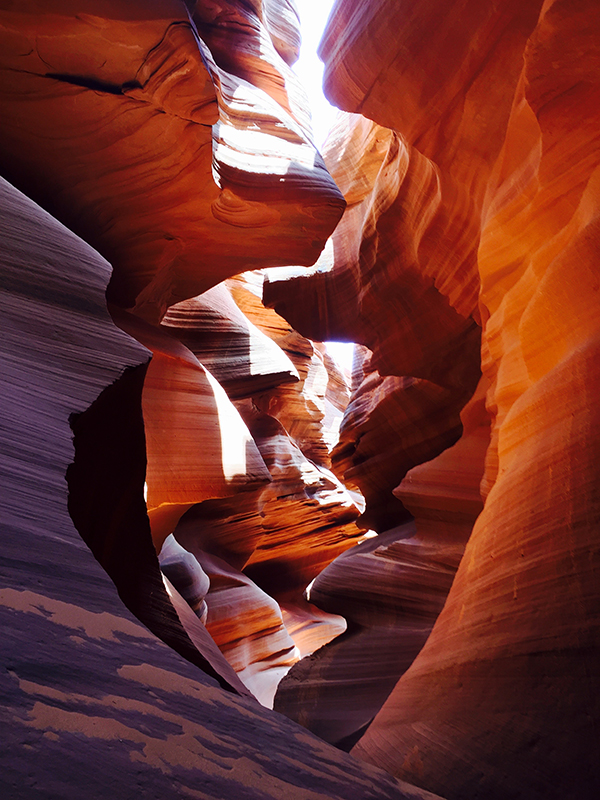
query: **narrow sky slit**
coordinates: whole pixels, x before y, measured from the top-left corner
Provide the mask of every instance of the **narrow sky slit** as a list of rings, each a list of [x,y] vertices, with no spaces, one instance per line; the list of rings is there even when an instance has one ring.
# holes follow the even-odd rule
[[[327,100],[322,91],[323,65],[317,54],[317,49],[333,4],[334,0],[296,0],[301,22],[302,44],[300,57],[294,68],[304,85],[307,92],[311,109],[313,129],[317,147],[321,148],[334,121],[337,111]],[[336,363],[346,371],[351,372],[354,350],[353,343],[326,342],[327,350]]]

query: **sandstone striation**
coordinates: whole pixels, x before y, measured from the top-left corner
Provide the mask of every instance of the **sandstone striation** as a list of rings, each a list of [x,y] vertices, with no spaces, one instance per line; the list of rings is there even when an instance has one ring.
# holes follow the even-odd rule
[[[381,532],[393,527],[407,517],[406,509],[393,494],[393,490],[410,468],[430,459],[455,442],[461,433],[460,410],[468,398],[468,392],[449,390],[425,380],[391,376],[383,377],[376,371],[366,371],[364,378],[354,392],[345,413],[340,430],[339,441],[332,453],[333,470],[349,485],[357,487],[366,499],[366,510],[360,520],[363,524]]]
[[[113,0],[78,6],[59,1],[1,8],[0,169],[32,199],[1,181],[3,294],[7,310],[2,415],[8,433],[3,498],[2,639],[2,795],[10,798],[151,795],[166,797],[318,797],[325,791],[330,798],[430,796],[338,752],[257,704],[234,670],[262,690],[263,666],[294,649],[276,602],[228,565],[219,598],[219,567],[204,559],[214,582],[211,627],[235,666],[229,664],[202,623],[206,579],[196,561],[163,545],[186,508],[262,492],[272,477],[250,432],[230,398],[190,348],[159,323],[170,305],[187,301],[243,269],[314,261],[344,208],[343,200],[311,143],[300,95],[287,80],[299,37],[290,6],[229,4],[250,26],[227,32],[230,54],[270,48],[262,62],[226,72],[216,40],[213,55],[197,31],[212,7],[201,2],[191,15],[183,2],[124,3]],[[282,351],[265,339],[229,302],[219,327],[236,346],[245,335],[262,359],[259,380],[248,383],[250,357],[215,364],[233,396],[276,390],[281,380],[297,380],[296,369]],[[333,508],[344,491],[333,477],[308,479],[315,495],[324,489],[328,539],[321,529],[303,572],[318,570],[360,534],[352,521],[359,512],[344,498],[340,516]],[[303,455],[296,473],[322,474]],[[239,614],[238,604],[256,609],[254,624]],[[237,630],[243,641],[229,648]],[[109,279],[110,313],[104,300]],[[163,549],[163,575],[156,554]]]
[[[415,521],[368,540],[338,558],[322,572],[310,587],[310,599],[322,609],[342,615],[348,620],[348,632],[293,668],[277,689],[275,708],[342,749],[350,749],[364,733],[401,676],[409,667],[425,643],[445,602],[474,523],[483,506],[480,489],[489,437],[489,420],[484,403],[487,383],[483,378],[476,393],[461,414],[463,434],[459,441],[436,458],[411,469],[394,492],[415,517]],[[353,702],[349,711],[346,700],[348,674],[352,674]]]
[[[148,10],[145,3],[104,2],[81,5],[75,17],[65,2],[49,9],[32,4],[0,13],[2,32],[2,168],[6,176],[96,247],[114,266],[110,294],[112,301],[157,322],[169,305],[196,295],[243,269],[289,263],[313,264],[342,211],[344,202],[302,127],[282,105],[252,83],[219,67],[179,0],[164,0]],[[263,26],[254,24],[238,35],[259,47],[266,35]],[[288,65],[278,56],[277,64],[287,77]],[[197,17],[210,4],[198,3]],[[231,2],[242,14],[245,7]]]
[[[418,377],[451,388],[470,386],[472,392],[477,381],[479,354],[476,254],[478,238],[469,215],[469,201],[456,202],[455,192],[445,191],[438,167],[395,133],[357,115],[341,115],[325,146],[324,159],[346,199],[347,210],[316,267],[306,273],[274,273],[265,285],[264,300],[304,335],[317,340],[356,341],[372,350],[372,367],[382,374]],[[452,244],[452,258],[447,252]]]
[[[321,47],[327,93],[342,110],[321,156],[314,147],[305,93],[291,69],[299,50],[298,16],[293,0],[96,0],[29,0],[0,7],[0,258],[4,309],[2,405],[2,644],[0,794],[9,798],[155,797],[351,800],[398,798],[595,800],[600,789],[600,594],[598,460],[600,185],[600,11],[597,0],[418,0],[336,0]],[[322,342],[332,339],[357,343],[352,378],[336,367]]]
[[[485,404],[489,384],[483,376],[475,393],[460,414],[462,425],[462,435],[456,444],[442,452],[437,458],[419,465],[410,470],[394,492],[415,518],[415,524],[420,539],[465,545],[469,538],[474,524],[483,507],[481,487],[490,440],[490,420]]]
[[[216,557],[201,553],[200,558],[204,570],[210,581],[210,589],[206,599],[208,610],[206,625],[208,631],[229,663],[244,684],[265,707],[272,707],[274,693],[281,678],[299,658],[299,653],[283,622],[282,613],[276,601],[262,590],[247,577]]]
[[[467,213],[476,232],[481,317],[483,324],[482,367],[489,385],[485,401],[492,424],[483,485],[485,506],[476,523],[447,602],[423,650],[398,684],[353,753],[450,797],[595,797],[600,785],[598,739],[593,731],[600,714],[597,702],[598,626],[598,503],[590,454],[597,449],[591,388],[597,380],[597,313],[593,263],[597,260],[598,170],[598,8],[596,3],[537,2],[488,5],[465,1],[459,9],[445,1],[406,5],[383,1],[368,6],[354,2],[338,3],[322,47],[330,95],[348,111],[359,111],[396,131],[472,199]],[[441,460],[421,482],[418,467],[413,486],[408,478],[397,493],[422,513],[433,532],[437,502],[448,511],[446,491],[431,488],[447,471]]]
[[[340,557],[321,573],[310,588],[310,599],[320,608],[343,616],[347,621],[347,632],[293,667],[278,686],[274,708],[342,749],[349,750],[361,736],[398,681],[423,646],[444,603],[462,555],[462,547],[418,539],[412,522],[366,541]],[[348,680],[352,682],[352,704],[348,703]]]
[[[204,551],[217,556],[241,569],[263,589],[278,599],[299,602],[306,586],[331,561],[358,541],[365,531],[354,522],[360,513],[349,494],[331,472],[310,462],[276,419],[267,415],[249,411],[247,417],[249,429],[269,471],[272,480],[264,489],[239,495],[226,501],[208,501],[192,508],[181,520],[175,531],[176,538],[189,552]]]
[[[381,532],[407,518],[403,506],[391,492],[410,468],[437,455],[460,436],[459,413],[474,390],[478,380],[480,332],[478,323],[476,253],[479,235],[470,214],[470,201],[458,202],[436,165],[396,133],[358,115],[341,115],[326,144],[325,160],[348,202],[346,211],[316,267],[303,274],[300,270],[269,274],[264,290],[264,300],[305,335],[316,339],[331,338],[359,342],[373,351],[345,415],[332,464],[337,474],[364,493],[368,507],[363,522]]]
[[[294,439],[307,457],[319,465],[331,467],[330,452],[338,439],[339,421],[348,404],[350,395],[348,378],[342,374],[322,346],[302,336],[284,319],[271,309],[264,307],[262,298],[265,273],[246,273],[229,280],[228,285],[237,304],[248,318],[286,353],[297,369],[300,379],[297,384],[284,386],[253,398],[255,405],[261,410],[277,418]]]
[[[199,296],[174,305],[166,313],[161,324],[181,342],[186,345],[218,381],[232,400],[247,398],[273,389],[283,384],[300,381],[297,370],[281,348],[252,323],[237,306],[226,285],[222,283]]]

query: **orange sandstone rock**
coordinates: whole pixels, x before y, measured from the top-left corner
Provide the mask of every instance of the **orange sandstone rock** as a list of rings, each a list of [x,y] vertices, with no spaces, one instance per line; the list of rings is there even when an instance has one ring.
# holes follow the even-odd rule
[[[266,483],[270,476],[248,429],[221,386],[199,362],[191,351],[160,327],[152,325],[115,307],[112,312],[116,322],[152,350],[153,356],[146,375],[142,398],[147,456],[146,479],[146,501],[155,547],[159,553],[165,539],[174,529],[181,515],[194,504],[209,498],[222,497]]]
[[[460,415],[463,427],[461,438],[437,457],[410,470],[393,493],[415,517],[416,528],[420,539],[435,542],[455,542],[463,546],[468,541],[473,525],[483,507],[481,487],[490,437],[490,420],[485,405],[486,393],[489,386],[487,379],[483,376],[475,393]]]
[[[230,399],[241,399],[272,389],[284,383],[296,383],[299,379],[298,372],[284,352],[243,314],[232,298],[225,284],[220,284],[197,297],[181,302],[168,310],[161,324],[170,333],[189,348],[225,389]]]
[[[327,354],[323,346],[300,335],[288,322],[262,303],[262,294],[264,274],[246,273],[229,280],[227,283],[237,304],[248,318],[286,353],[297,369],[300,379],[298,383],[285,386],[254,396],[253,401],[257,408],[277,418],[309,459],[324,467],[331,468],[330,452],[337,441],[340,418],[348,403],[350,394],[348,379],[342,375]]]
[[[131,792],[173,800],[210,788],[212,795],[239,800],[241,791],[269,800],[302,800],[326,792],[330,800],[434,800],[432,795],[409,786],[341,752],[249,698],[222,690],[214,678],[224,679],[203,660],[168,599],[159,572],[144,506],[144,437],[141,410],[142,377],[150,353],[113,324],[103,301],[111,267],[99,254],[13,187],[0,179],[0,212],[3,324],[0,346],[3,362],[0,410],[3,443],[1,509],[2,521],[0,599],[2,686],[1,782],[5,797],[60,796],[66,800],[80,800],[81,796],[118,797]],[[103,569],[83,542],[74,522],[86,538]],[[199,620],[182,598],[182,604],[200,627]],[[141,625],[124,603],[145,621]]]
[[[327,248],[313,270],[269,274],[264,291],[265,302],[288,320],[299,332],[316,340],[355,341],[373,350],[372,366],[382,374],[418,377],[446,386],[473,390],[478,375],[479,343],[476,258],[479,232],[472,219],[469,198],[457,198],[457,189],[444,185],[444,177],[435,164],[411,147],[395,132],[357,116],[342,115],[326,144],[325,161],[345,196],[348,207]]]
[[[221,500],[211,500],[191,508],[181,520],[175,532],[176,537],[185,548],[194,554],[201,550],[216,555],[247,574],[262,589],[281,601],[299,603],[305,588],[323,568],[362,537],[364,529],[355,523],[360,512],[345,488],[331,472],[310,462],[275,418],[244,409],[244,417],[269,471],[271,482],[264,488]]]
[[[462,554],[462,548],[433,541],[422,541],[416,537],[413,522],[368,540],[342,555],[322,572],[311,586],[310,599],[321,609],[344,616],[348,624],[347,632],[293,667],[278,687],[275,699],[275,708],[342,749],[349,750],[364,732],[402,674],[410,665],[425,642],[444,603]],[[352,702],[348,703],[349,681],[352,688]]]
[[[281,611],[276,601],[264,592],[247,577],[216,557],[201,553],[198,558],[210,580],[210,589],[206,598],[208,609],[206,628],[241,680],[264,706],[272,707],[273,696],[280,679],[299,658],[299,654],[284,624]]]
[[[0,164],[5,174],[98,248],[112,262],[115,271],[109,291],[113,302],[156,322],[170,304],[194,296],[244,268],[289,263],[313,264],[341,213],[344,203],[304,130],[280,104],[245,80],[222,71],[198,35],[183,3],[171,0],[153,4],[107,1],[80,6],[75,16],[67,4],[57,4],[51,13],[32,4],[0,12],[2,86],[0,139],[2,154]],[[268,37],[260,25],[251,33],[239,34],[238,43]],[[277,56],[286,75],[288,66]]]
[[[459,412],[469,393],[441,387],[428,381],[411,378],[382,377],[376,372],[369,372],[355,391],[344,416],[340,430],[340,439],[332,454],[333,470],[348,486],[357,486],[366,499],[367,506],[361,520],[366,526],[382,532],[408,517],[405,508],[391,492],[411,467],[439,454],[443,449],[454,443],[461,433]]]
[[[595,798],[600,784],[598,735],[599,593],[600,511],[596,475],[598,416],[592,388],[598,385],[599,342],[596,264],[600,247],[598,192],[600,103],[598,3],[549,1],[488,6],[483,13],[462,14],[460,25],[470,34],[465,71],[448,70],[441,87],[455,85],[460,104],[438,120],[439,141],[462,149],[462,160],[472,157],[471,138],[453,138],[451,123],[462,109],[462,130],[479,120],[496,119],[495,147],[488,152],[479,257],[483,327],[482,367],[491,386],[485,399],[492,418],[492,437],[486,465],[484,508],[476,523],[447,602],[426,645],[354,750],[357,755],[451,797]],[[436,82],[436,62],[417,52],[396,80],[398,106]],[[440,14],[436,36],[451,36],[454,21]],[[470,66],[480,63],[486,87],[469,79]],[[423,42],[430,34],[416,15],[411,29]],[[493,21],[499,36],[481,38]],[[510,109],[500,124],[497,105]]]
[[[8,586],[0,589],[3,636],[3,694],[9,724],[3,728],[2,776],[10,797],[35,790],[79,799],[83,791],[99,796],[121,794],[124,787],[169,798],[198,793],[198,785],[221,797],[301,798],[324,793],[338,799],[431,797],[331,748],[253,701],[180,591],[159,572],[156,551],[189,504],[262,485],[268,474],[236,409],[191,351],[156,325],[170,305],[195,296],[244,268],[314,261],[345,205],[313,148],[287,72],[276,59],[293,60],[298,38],[290,6],[227,4],[249,28],[230,33],[232,62],[247,70],[243,78],[219,67],[222,51],[214,44],[215,58],[197,34],[194,19],[211,22],[209,2],[190,20],[188,5],[175,0],[79,2],[31,2],[0,10],[0,169],[114,262],[110,293],[114,320],[148,344],[154,355],[143,382],[148,354],[111,323],[103,301],[110,268],[105,260],[16,190],[9,189],[1,259],[10,265],[10,331],[1,344],[9,352],[8,401],[1,409],[24,420],[9,432],[9,534],[1,540]],[[307,473],[305,507],[326,518],[327,531],[309,529],[315,553],[292,547],[301,582],[346,546],[357,534],[354,509],[335,479],[296,454],[289,443],[268,457],[282,481]],[[278,622],[276,634],[263,636],[265,609],[278,610],[242,577],[242,602],[252,601],[262,619],[254,629],[265,648],[249,648],[248,671],[268,660],[274,648],[291,641]],[[235,622],[224,590],[222,630],[228,645]],[[169,649],[128,616],[113,587],[132,612],[173,649]],[[270,520],[283,516],[279,496],[269,496]],[[83,545],[73,523],[114,582],[112,586]],[[148,503],[154,538],[153,548],[143,495],[145,453]],[[325,362],[317,347],[307,357]],[[268,45],[263,65],[255,58]],[[124,365],[139,367],[120,376]]]
[[[330,471],[313,463],[306,458],[277,420],[264,414],[248,420],[249,427],[272,477],[272,481],[262,492],[260,501],[263,535],[245,567],[245,572],[265,590],[282,600],[294,600],[327,564],[358,541],[365,530],[356,524],[359,510],[344,487]]]
[[[425,643],[446,599],[476,518],[483,506],[480,487],[489,435],[489,419],[484,404],[487,382],[483,379],[475,395],[461,414],[464,431],[458,442],[433,460],[412,468],[394,492],[415,516],[416,521],[367,541],[340,557],[320,574],[310,588],[311,600],[325,610],[343,615],[348,621],[348,633],[294,667],[281,683],[276,694],[275,708],[343,749],[350,749],[363,734],[402,674],[406,671]],[[353,701],[351,711],[345,702],[348,675],[352,675]]]
[[[0,186],[4,307],[6,331],[3,341],[5,371],[3,409],[7,461],[3,462],[3,524],[7,527],[2,586],[20,586],[13,601],[31,596],[60,610],[59,618],[70,621],[91,604],[104,603],[115,626],[127,622],[134,640],[141,628],[131,622],[130,612],[176,651],[232,691],[248,694],[213,644],[191,639],[165,592],[152,542],[143,496],[145,462],[142,394],[149,351],[113,325],[103,298],[111,270],[104,258],[2,179]],[[47,675],[55,674],[69,649],[69,624],[48,637],[53,643],[45,654],[32,631],[13,645],[27,662],[48,665]],[[81,663],[89,666],[99,657],[84,644]],[[115,585],[109,584],[81,542],[82,538]],[[20,623],[4,609],[6,634]],[[116,641],[108,620],[104,638]],[[78,662],[77,647],[67,658]],[[116,591],[125,605],[116,602]]]

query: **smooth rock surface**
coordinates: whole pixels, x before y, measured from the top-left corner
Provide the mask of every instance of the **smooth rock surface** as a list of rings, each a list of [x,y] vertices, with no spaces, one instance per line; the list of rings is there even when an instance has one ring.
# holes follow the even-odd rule
[[[460,410],[469,396],[469,392],[443,388],[426,380],[389,376],[385,377],[363,365],[363,379],[354,391],[341,423],[339,440],[332,453],[332,469],[346,484],[357,488],[366,499],[366,509],[361,518],[363,525],[382,532],[409,518],[406,509],[392,491],[409,470],[420,463],[429,460],[454,443],[461,434]]]
[[[294,666],[279,685],[275,699],[275,708],[341,749],[349,750],[368,726],[403,673],[410,665],[426,641],[445,601],[464,549],[455,543],[424,541],[416,537],[414,523],[408,523],[394,530],[366,541],[341,556],[321,572],[310,588],[310,598],[320,609],[345,617],[348,625],[347,632]],[[349,680],[352,687],[352,703],[348,702]]]
[[[249,82],[261,69],[241,78],[218,67],[207,44],[199,39],[184,3],[175,0],[147,3],[116,0],[79,4],[75,15],[66,0],[48,6],[33,2],[0,11],[2,87],[0,105],[2,115],[0,167],[6,177],[98,249],[115,267],[110,289],[111,301],[156,322],[169,305],[196,295],[243,269],[284,264],[313,264],[342,212],[344,202],[304,129],[279,102],[288,94],[284,88],[276,100]],[[253,14],[253,25],[234,28],[230,52],[244,51],[249,40],[262,53],[269,36]],[[270,71],[286,88],[290,69],[271,47]],[[210,3],[197,3],[196,17],[213,9]],[[232,3],[247,16],[246,7]]]
[[[3,373],[1,412],[7,435],[2,463],[2,555],[0,597],[2,674],[0,685],[3,739],[0,780],[2,796],[17,800],[94,797],[182,798],[322,798],[423,798],[431,797],[337,751],[280,716],[261,708],[255,701],[223,691],[206,673],[211,670],[181,626],[160,580],[143,501],[144,462],[141,399],[143,369],[149,353],[112,324],[103,300],[111,268],[99,255],[24,196],[2,181],[2,298],[6,327],[2,337]],[[127,611],[113,584],[76,531],[66,505],[78,517],[77,496],[68,498],[65,474],[75,456],[69,419],[75,413],[83,421],[100,393],[111,398],[120,387],[118,413],[113,407],[105,428],[95,426],[109,463],[101,464],[98,449],[91,454],[96,484],[88,496],[96,527],[97,557],[105,564],[125,601],[172,644],[169,648]]]
[[[272,708],[274,694],[278,683],[300,656],[284,624],[281,611],[276,601],[264,592],[245,575],[214,556],[200,554],[199,558],[210,581],[210,590],[207,596],[208,615],[206,625],[208,631],[229,663],[243,683],[264,706]]]
[[[598,381],[598,319],[596,265],[598,254],[599,5],[595,2],[510,2],[499,4],[428,2],[407,6],[384,1],[363,6],[353,1],[337,5],[322,51],[328,62],[326,84],[347,110],[360,110],[394,129],[470,192],[481,228],[477,262],[481,285],[482,367],[490,386],[485,399],[492,425],[483,486],[485,506],[476,523],[447,602],[427,642],[353,752],[404,777],[454,798],[596,798],[600,785],[598,723],[599,636],[599,506],[594,467],[598,427],[594,388]],[[386,38],[389,29],[401,34]]]
[[[459,197],[453,182],[447,187],[437,166],[395,132],[356,115],[342,115],[327,141],[323,157],[346,199],[347,208],[326,249],[313,269],[269,273],[264,290],[265,305],[271,306],[304,335],[316,340],[354,341],[366,346],[373,352],[371,367],[386,375],[418,377],[451,388],[475,387],[478,375],[479,345],[476,256],[479,230],[472,222],[469,197]]]

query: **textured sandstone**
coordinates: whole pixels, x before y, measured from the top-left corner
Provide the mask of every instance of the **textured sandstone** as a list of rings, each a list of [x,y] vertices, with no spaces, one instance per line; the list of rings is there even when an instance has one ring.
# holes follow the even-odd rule
[[[257,273],[245,273],[227,281],[233,297],[240,308],[249,319],[287,354],[297,370],[301,380],[295,385],[281,386],[276,390],[253,398],[257,407],[278,419],[294,439],[307,457],[319,465],[331,467],[330,452],[337,440],[340,418],[349,401],[349,382],[328,356],[323,346],[300,335],[290,324],[271,309],[266,308],[261,301],[264,275]]]
[[[600,649],[598,450],[600,190],[600,10],[596,0],[418,0],[338,0],[322,45],[328,94],[344,109],[324,155],[337,189],[313,145],[303,92],[290,69],[299,51],[297,16],[292,0],[87,1],[30,0],[0,8],[0,172],[31,198],[0,182],[1,250],[6,317],[3,430],[7,430],[3,494],[1,795],[14,798],[154,796],[317,800],[418,797],[550,800],[595,800],[600,786]],[[344,553],[361,535],[358,505],[329,469],[368,497],[362,521],[382,530],[413,513],[415,522]],[[335,370],[321,342],[330,338],[360,341],[352,384]],[[275,706],[342,748],[354,748],[349,757],[256,703],[247,686],[266,704],[297,654],[310,656],[292,667],[277,691]],[[372,763],[425,788],[416,790],[373,768]],[[340,415],[345,411],[341,443],[332,451]],[[190,552],[173,553],[171,530]],[[201,622],[207,595],[211,635]]]
[[[223,389],[186,346],[168,334],[165,328],[153,325],[127,312],[112,306],[113,318],[118,325],[147,346],[153,355],[145,377],[142,398],[146,447],[146,502],[155,546],[158,553],[165,539],[173,530],[182,514],[194,504],[208,498],[220,497],[266,484],[271,478],[245,424]]]
[[[113,325],[103,300],[111,269],[105,260],[22,194],[1,181],[2,289],[6,328],[1,341],[4,368],[1,410],[6,449],[2,464],[2,571],[0,591],[3,742],[0,779],[1,795],[19,800],[41,797],[81,798],[83,794],[108,800],[133,790],[137,796],[199,796],[307,799],[323,796],[344,800],[375,798],[427,800],[433,796],[404,784],[337,751],[251,700],[223,691],[207,673],[234,687],[236,676],[216,649],[203,658],[196,647],[207,647],[206,631],[177,590],[170,588],[171,605],[163,588],[143,502],[144,452],[141,397],[148,351]],[[124,601],[146,625],[170,644],[169,648],[133,617],[120,600],[108,572]],[[81,541],[83,534],[105,572]],[[74,414],[75,446],[68,419]]]
[[[176,528],[176,538],[190,552],[204,551],[216,555],[244,572],[264,590],[279,599],[298,603],[306,586],[331,561],[358,541],[365,531],[354,522],[360,513],[349,494],[331,472],[310,462],[275,418],[250,411],[245,414],[249,429],[269,471],[272,480],[264,489],[239,495],[223,501],[212,500],[190,509]]]
[[[272,707],[273,696],[280,679],[299,658],[299,654],[284,624],[281,611],[276,601],[264,592],[246,576],[214,556],[202,553],[199,557],[203,568],[210,580],[210,590],[206,599],[208,608],[207,629],[223,654],[238,676],[260,702],[267,707]]]
[[[361,521],[379,531],[387,530],[408,517],[392,491],[410,468],[437,455],[460,436],[459,413],[478,383],[480,339],[476,258],[480,229],[474,224],[470,199],[464,198],[434,163],[396,133],[358,115],[341,115],[326,145],[325,160],[345,196],[347,208],[319,262],[311,271],[270,271],[264,290],[264,299],[304,334],[317,339],[345,339],[360,342],[373,351],[368,364],[363,364],[363,382],[356,385],[340,429],[340,441],[331,458],[335,473],[363,492],[368,507]]]
[[[355,523],[359,512],[349,493],[332,473],[308,460],[278,421],[267,415],[259,415],[249,422],[250,429],[273,479],[261,494],[260,501],[263,535],[245,568],[245,572],[263,588],[280,599],[292,599],[299,596],[307,585],[331,561],[358,541],[365,531]]]
[[[293,61],[298,39],[291,6],[230,4],[254,30],[232,31],[231,54],[269,44],[268,70],[255,63],[243,79],[226,73],[197,35],[184,3],[168,0],[153,2],[46,3],[32,2],[0,10],[0,167],[6,175],[112,261],[111,311],[118,324],[148,346],[153,357],[112,323],[103,300],[111,269],[102,257],[25,196],[2,181],[2,262],[8,326],[2,344],[7,359],[2,414],[9,431],[3,496],[2,655],[2,795],[12,798],[158,796],[294,798],[425,798],[429,796],[335,751],[253,701],[193,610],[204,589],[199,571],[188,558],[188,575],[161,576],[144,503],[144,477],[156,550],[187,506],[245,489],[256,493],[269,477],[252,437],[225,393],[189,349],[155,325],[169,305],[194,296],[244,268],[283,263],[313,263],[342,211],[343,201],[310,143],[297,96],[287,98],[289,73],[276,54]],[[256,86],[263,73],[278,89],[283,108]],[[201,2],[197,21],[213,7]],[[153,632],[137,624],[125,605]]]
[[[405,508],[391,492],[412,467],[437,455],[445,448],[454,443],[461,433],[460,411],[470,393],[444,388],[425,380],[389,376],[382,378],[377,371],[371,372],[363,365],[364,378],[353,393],[342,422],[339,441],[332,453],[332,468],[348,486],[356,486],[365,498],[367,508],[361,519],[365,525],[379,531],[387,530],[407,517]]]
[[[447,602],[425,646],[353,752],[398,774],[452,797],[595,797],[600,786],[598,738],[598,573],[598,501],[593,452],[598,452],[596,412],[592,394],[598,380],[598,306],[594,266],[598,257],[598,208],[599,10],[596,2],[508,2],[501,4],[461,3],[425,2],[409,7],[384,0],[367,5],[351,1],[338,4],[323,46],[330,94],[348,110],[364,113],[393,128],[472,197],[471,219],[480,227],[478,258],[483,328],[482,367],[490,386],[485,401],[493,423],[483,485],[486,504],[476,523]],[[447,467],[440,461],[424,481],[404,482],[398,495],[412,495],[419,513],[435,510],[437,502],[429,482],[438,466],[441,479]]]
[[[277,102],[243,78],[227,73],[216,64],[208,47],[196,36],[183,2],[165,0],[148,10],[145,3],[105,2],[81,4],[73,17],[67,4],[58,4],[53,13],[31,6],[2,12],[1,165],[6,175],[109,258],[115,271],[111,284],[111,299],[120,306],[133,307],[148,319],[158,320],[168,305],[197,294],[244,268],[292,263],[313,264],[343,209],[343,201],[301,125]],[[259,46],[266,33],[261,25],[242,35]],[[279,81],[287,86],[288,65],[278,57]]]
[[[275,388],[284,383],[296,383],[299,379],[298,373],[293,364],[283,351],[245,316],[233,300],[225,284],[220,284],[197,297],[184,301],[170,308],[161,322],[162,326],[188,347],[225,390],[230,399],[246,398]]]
[[[303,599],[292,603],[280,603],[284,623],[298,650],[301,658],[311,654],[343,633],[347,627],[346,621],[342,616],[325,612]]]
[[[348,620],[348,634],[294,667],[278,688],[275,708],[325,739],[348,750],[362,735],[400,677],[410,665],[425,643],[446,599],[475,521],[483,506],[480,489],[486,451],[489,443],[489,420],[484,403],[487,383],[483,378],[477,391],[461,414],[464,432],[459,441],[436,458],[412,469],[394,492],[415,516],[415,522],[367,541],[341,556],[321,573],[310,588],[310,598],[321,609],[343,615]],[[346,705],[347,675],[352,675],[353,699],[351,712]]]
[[[210,579],[194,555],[185,550],[170,533],[165,541],[159,554],[159,562],[162,573],[188,604],[205,625],[208,611],[205,599],[210,587]]]
[[[466,200],[457,202],[456,192],[445,187],[438,168],[394,132],[356,115],[342,115],[326,144],[325,161],[348,202],[346,212],[314,270],[270,275],[264,291],[265,302],[287,319],[299,332],[316,340],[345,340],[358,342],[373,350],[372,367],[384,374],[418,377],[449,387],[475,387],[479,357],[476,255],[478,238],[469,215],[470,203]]]
[[[360,737],[405,671],[423,646],[444,603],[463,552],[462,545],[423,540],[415,535],[414,523],[409,524],[367,541],[340,557],[323,571],[311,586],[310,598],[320,609],[342,615],[348,622],[348,632],[294,667],[277,688],[275,708],[331,743],[348,750]],[[348,677],[352,680],[352,704],[348,704]]]
[[[411,469],[394,492],[415,518],[416,528],[420,539],[465,545],[469,538],[474,524],[483,507],[481,486],[490,439],[490,420],[485,406],[486,392],[489,387],[486,378],[482,378],[474,395],[460,414],[464,432],[457,443],[443,452],[436,458]]]

